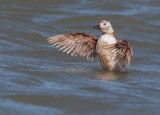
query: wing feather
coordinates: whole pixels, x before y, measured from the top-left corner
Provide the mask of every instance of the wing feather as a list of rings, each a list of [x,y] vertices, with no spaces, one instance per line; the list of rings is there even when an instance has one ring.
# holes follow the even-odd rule
[[[123,70],[130,65],[130,61],[131,61],[133,55],[132,50],[132,49],[129,44],[127,40],[118,39],[116,44],[111,45],[107,45],[103,47],[107,51],[108,51],[110,56],[111,54],[114,58],[115,56],[114,61],[114,62],[118,63],[116,62],[120,63],[120,65],[124,68],[122,68]],[[104,59],[100,60],[103,61],[103,60]]]
[[[70,53],[71,53],[72,56],[78,56],[76,55],[85,56],[87,57],[87,60],[93,60],[96,56],[96,47],[97,41],[96,37],[91,34],[79,33],[73,33],[71,34],[67,34],[54,36],[48,39],[48,41],[52,46],[56,46],[57,47],[61,50],[63,50],[63,52]]]
[[[130,65],[130,61],[131,61],[133,55],[132,50],[132,49],[129,44],[127,40],[122,40],[120,39],[116,42],[118,43],[114,46],[119,50],[116,52],[116,59],[120,61],[125,68],[129,66]]]

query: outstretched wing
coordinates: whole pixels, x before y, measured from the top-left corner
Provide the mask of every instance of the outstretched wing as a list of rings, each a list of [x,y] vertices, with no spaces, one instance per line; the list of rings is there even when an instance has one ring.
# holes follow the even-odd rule
[[[87,60],[91,60],[91,61],[95,58],[96,54],[96,47],[97,41],[96,37],[91,34],[79,33],[74,33],[70,34],[66,34],[62,35],[54,36],[48,39],[48,42],[52,45],[56,46],[60,48],[60,50],[63,50],[63,52],[70,53],[71,53],[72,56],[77,56],[79,54],[81,56],[86,56],[87,58]]]
[[[121,62],[123,67],[128,67],[130,65],[130,61],[131,61],[133,55],[132,50],[132,49],[129,44],[127,40],[124,40],[118,39],[116,44],[115,47],[117,48],[116,52],[117,50],[116,55],[116,59],[120,61]]]

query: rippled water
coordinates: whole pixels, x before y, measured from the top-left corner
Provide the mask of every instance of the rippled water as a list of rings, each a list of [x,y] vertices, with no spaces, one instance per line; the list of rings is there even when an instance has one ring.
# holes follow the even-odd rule
[[[20,114],[27,115],[51,115],[55,114],[82,115],[104,115],[109,114],[148,115],[152,114],[156,115],[160,115],[160,30],[160,0],[116,0],[100,0],[102,1],[94,0],[1,0],[0,3],[0,82],[0,114],[5,115],[16,115]],[[58,51],[55,47],[48,46],[46,39],[49,37],[65,33],[79,32],[92,33],[98,37],[100,32],[92,29],[92,26],[97,24],[102,19],[110,20],[118,37],[123,38],[128,40],[133,48],[134,57],[128,72],[107,72],[102,70],[97,58],[93,63],[87,61],[83,58],[77,57],[75,58]]]

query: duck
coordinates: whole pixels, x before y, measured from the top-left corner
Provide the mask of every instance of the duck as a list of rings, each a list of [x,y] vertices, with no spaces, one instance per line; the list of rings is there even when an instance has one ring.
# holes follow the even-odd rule
[[[93,26],[94,29],[96,29],[100,30],[102,34],[101,35],[99,38],[96,38],[93,34],[83,33],[76,33],[64,34],[51,37],[47,39],[49,44],[53,46],[55,46],[64,52],[68,53],[66,54],[71,54],[71,56],[76,56],[78,55],[84,57],[89,61],[93,61],[96,57],[98,57],[101,65],[104,70],[112,71],[117,70],[124,71],[129,67],[131,60],[133,56],[132,48],[127,40],[119,39],[117,38],[113,28],[110,22],[105,20],[101,20],[97,26]]]

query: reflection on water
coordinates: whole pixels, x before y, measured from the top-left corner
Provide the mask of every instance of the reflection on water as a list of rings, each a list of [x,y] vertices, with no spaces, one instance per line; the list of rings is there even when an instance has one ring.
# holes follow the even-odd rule
[[[98,75],[98,79],[105,81],[114,80],[125,80],[129,78],[128,75],[128,73],[126,72],[113,72],[103,71],[99,71],[97,77]]]
[[[128,76],[128,72],[124,72],[118,71],[117,72],[109,71],[102,70],[102,68],[95,68],[93,65],[91,68],[91,64],[88,64],[88,65],[84,63],[85,64],[81,64],[81,65],[85,65],[83,66],[76,66],[79,65],[79,63],[67,63],[69,64],[63,63],[63,66],[57,66],[56,68],[56,65],[53,69],[53,67],[49,68],[49,70],[53,71],[51,70],[62,72],[66,72],[72,74],[81,74],[85,76],[85,75],[89,75],[89,74],[93,76],[89,78],[92,79],[98,79],[103,81],[118,80],[125,80],[129,78]]]

